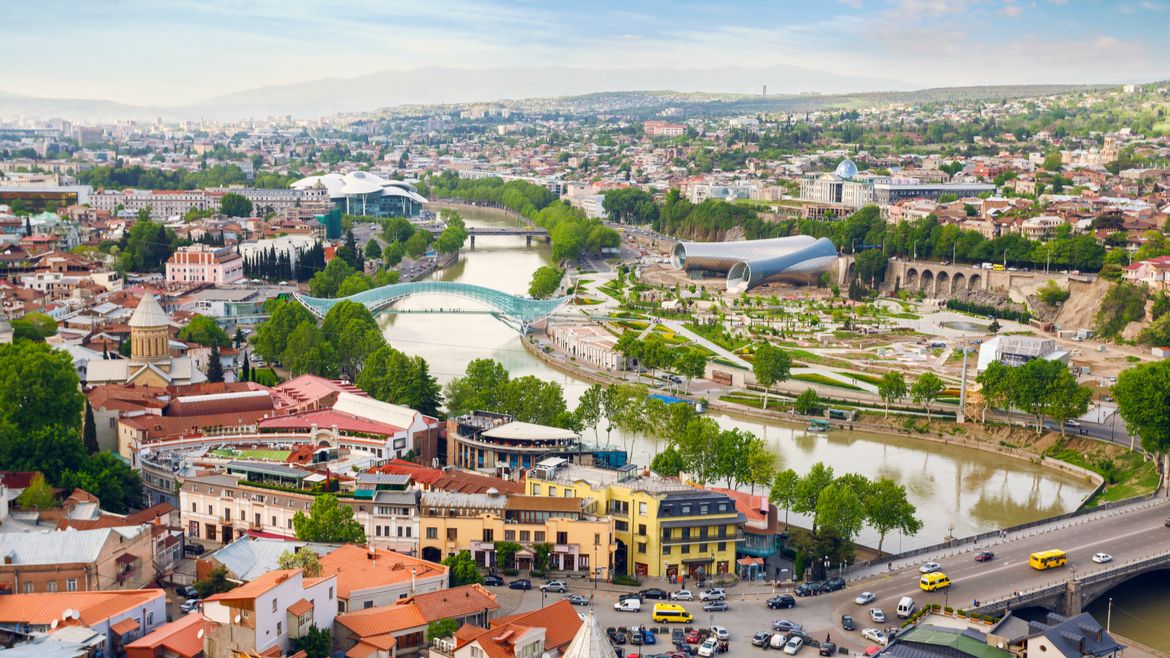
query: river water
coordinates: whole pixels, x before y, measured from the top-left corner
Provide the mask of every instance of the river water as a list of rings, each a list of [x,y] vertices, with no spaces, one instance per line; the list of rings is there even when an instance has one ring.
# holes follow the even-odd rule
[[[777,457],[777,466],[805,474],[814,463],[824,461],[839,474],[854,472],[870,477],[886,476],[905,484],[925,526],[916,537],[887,536],[882,549],[895,552],[941,542],[954,524],[954,536],[963,536],[1072,511],[1092,489],[1087,481],[992,453],[893,436],[836,430],[820,437],[805,433],[803,427],[781,423],[763,423],[754,418],[712,414],[724,428],[738,427],[765,438]],[[493,358],[503,363],[513,376],[532,375],[561,384],[572,407],[589,383],[549,367],[524,349],[521,337],[514,329],[487,314],[435,314],[386,314],[379,317],[389,344],[406,353],[424,357],[441,383],[463,374],[467,363],[475,358]],[[550,263],[551,247],[538,240],[527,246],[524,237],[479,237],[476,245],[465,250],[457,264],[432,275],[438,279],[482,285],[517,294],[525,293],[534,269]],[[420,310],[434,307],[481,309],[476,303],[451,297],[412,297],[397,303],[395,308]],[[628,449],[633,463],[648,465],[655,447],[647,440],[634,441],[615,430],[610,437],[612,444]],[[469,208],[461,212],[469,226],[507,226],[512,220]],[[878,535],[866,528],[858,541],[876,548]],[[792,514],[789,520],[807,526],[807,520]],[[606,441],[604,426],[598,432],[601,444]],[[594,433],[586,428],[585,439],[593,439]]]

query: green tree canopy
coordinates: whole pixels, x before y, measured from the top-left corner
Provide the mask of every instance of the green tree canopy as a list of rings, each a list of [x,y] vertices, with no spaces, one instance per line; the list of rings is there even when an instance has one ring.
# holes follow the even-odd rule
[[[528,291],[530,296],[536,299],[545,299],[552,295],[557,290],[564,275],[564,271],[559,269],[547,266],[542,266],[534,272]]]
[[[53,424],[71,431],[81,429],[86,398],[81,392],[79,380],[68,352],[51,348],[47,344],[20,341],[0,345],[0,418],[25,431],[34,430]]]
[[[787,351],[765,342],[756,348],[752,364],[753,372],[759,385],[764,388],[765,397],[764,404],[766,410],[769,391],[771,387],[777,383],[785,381],[789,378],[791,370],[791,357]]]
[[[941,379],[932,372],[927,372],[922,374],[919,378],[911,387],[909,393],[911,397],[915,402],[924,406],[929,420],[930,416],[930,410],[932,403],[936,400],[943,389],[943,384]]]
[[[199,314],[192,317],[188,324],[179,331],[178,336],[180,340],[194,342],[204,346],[209,346],[215,343],[225,347],[230,345],[230,341],[225,331],[209,316]]]
[[[244,196],[237,193],[227,193],[221,198],[220,211],[223,215],[230,217],[251,217],[253,210],[253,203]]]
[[[440,563],[449,568],[449,587],[454,588],[472,584],[483,584],[483,578],[469,552],[464,549],[458,553],[447,557]]]
[[[878,392],[886,407],[886,416],[888,417],[889,408],[890,404],[906,397],[907,393],[907,387],[902,372],[888,372],[883,375],[878,386]]]
[[[225,593],[235,588],[236,584],[228,580],[227,575],[227,568],[222,565],[211,570],[203,580],[196,581],[193,585],[199,595],[200,599],[205,599],[215,594]]]
[[[307,515],[302,511],[298,511],[293,518],[293,528],[298,539],[302,541],[326,543],[343,543],[366,544],[366,537],[361,524],[354,519],[354,512],[351,507],[340,505],[337,497],[331,494],[323,494],[316,497]]]
[[[311,624],[303,636],[291,639],[292,647],[294,652],[305,651],[307,658],[327,658],[331,655],[333,642],[330,628],[322,628]]]
[[[305,578],[315,578],[321,575],[322,568],[316,552],[304,545],[298,551],[286,550],[277,556],[277,562],[280,570],[303,569]]]
[[[867,522],[880,534],[878,550],[880,556],[885,537],[891,530],[899,530],[907,535],[914,536],[922,527],[922,522],[916,518],[916,508],[908,500],[905,487],[888,478],[883,477],[871,485],[868,496],[864,499]]]
[[[45,510],[55,507],[57,502],[53,495],[53,489],[46,481],[44,475],[36,472],[32,477],[29,486],[25,488],[17,499],[18,504],[22,510],[34,509]]]

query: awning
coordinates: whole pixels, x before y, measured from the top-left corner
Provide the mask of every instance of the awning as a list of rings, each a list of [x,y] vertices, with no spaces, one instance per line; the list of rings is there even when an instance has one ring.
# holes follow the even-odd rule
[[[764,564],[764,560],[760,558],[744,557],[746,558],[741,558],[736,562],[742,566],[760,565]]]
[[[695,559],[688,559],[682,560],[682,564],[687,565],[695,565],[712,564],[715,560],[712,558],[697,558]]]
[[[116,562],[122,564],[131,564],[139,559],[138,557],[132,554],[126,553],[116,558]]]
[[[521,559],[534,559],[534,552],[526,548],[523,548],[515,553],[514,556]]]
[[[139,622],[132,618],[127,618],[110,626],[110,631],[115,635],[120,636],[138,629],[139,625]]]

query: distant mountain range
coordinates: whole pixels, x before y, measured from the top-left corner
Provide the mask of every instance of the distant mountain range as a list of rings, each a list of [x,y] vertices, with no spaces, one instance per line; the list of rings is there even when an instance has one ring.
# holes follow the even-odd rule
[[[330,78],[291,84],[266,86],[219,96],[185,106],[176,107],[128,105],[105,100],[36,98],[0,91],[0,116],[55,117],[94,121],[110,121],[117,119],[153,120],[160,116],[167,121],[204,118],[227,121],[290,114],[299,119],[404,105],[465,103],[655,89],[689,92],[760,94],[765,84],[770,96],[812,91],[828,94],[904,90],[918,88],[899,80],[840,75],[821,70],[789,66],[774,66],[762,68],[724,67],[705,69],[585,69],[564,67],[471,69],[430,67],[407,71],[382,71],[350,79]]]

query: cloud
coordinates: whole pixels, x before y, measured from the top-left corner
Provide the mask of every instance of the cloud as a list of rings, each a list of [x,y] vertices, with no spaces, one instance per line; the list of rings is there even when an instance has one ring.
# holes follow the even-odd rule
[[[1023,8],[1018,6],[1012,5],[1008,5],[999,11],[998,14],[1010,17],[1017,17],[1023,13]]]

